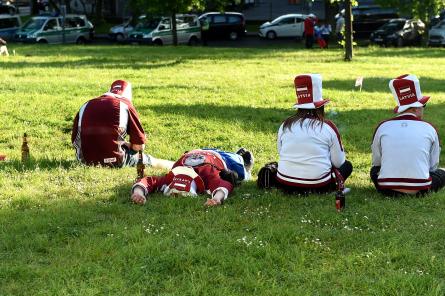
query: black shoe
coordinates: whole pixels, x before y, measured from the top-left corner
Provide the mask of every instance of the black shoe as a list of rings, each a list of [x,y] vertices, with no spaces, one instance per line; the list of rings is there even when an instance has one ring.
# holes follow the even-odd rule
[[[249,172],[252,170],[254,162],[254,158],[252,153],[248,150],[242,147],[235,153],[239,155],[243,158],[245,169]]]

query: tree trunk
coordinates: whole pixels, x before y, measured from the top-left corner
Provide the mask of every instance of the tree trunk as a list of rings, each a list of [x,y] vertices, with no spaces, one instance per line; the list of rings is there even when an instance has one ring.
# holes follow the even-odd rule
[[[38,15],[39,13],[38,5],[37,4],[37,0],[32,0],[31,3],[31,15]]]
[[[329,0],[325,0],[325,21],[329,24],[333,24],[333,28],[335,28],[335,16],[338,11],[339,11],[339,7],[337,3],[331,3],[331,1]]]
[[[345,60],[347,61],[351,61],[353,56],[353,40],[352,19],[352,9],[351,0],[345,0]]]
[[[103,0],[97,0],[95,9],[96,8],[95,12],[96,20],[96,24],[101,23],[103,19]]]
[[[173,45],[175,46],[179,45],[178,44],[177,30],[176,25],[176,13],[177,12],[173,11],[172,16],[172,29]]]

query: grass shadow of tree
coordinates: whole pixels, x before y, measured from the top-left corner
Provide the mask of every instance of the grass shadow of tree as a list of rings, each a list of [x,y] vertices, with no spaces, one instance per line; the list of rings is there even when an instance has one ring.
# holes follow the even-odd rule
[[[182,105],[176,104],[170,104],[166,105],[157,105],[139,108],[143,111],[146,107],[156,114],[181,115],[187,117],[192,117],[200,119],[204,122],[208,120],[220,120],[227,123],[236,122],[242,125],[243,129],[255,132],[272,134],[276,134],[279,127],[283,120],[294,113],[292,109],[268,108],[262,107],[254,108],[246,106],[234,106],[206,104]],[[350,147],[362,153],[370,153],[370,145],[374,131],[380,121],[393,117],[392,110],[382,109],[366,109],[342,111],[338,111],[336,115],[330,114],[327,108],[327,118],[333,120],[339,129],[346,147]],[[425,110],[425,120],[431,120],[438,128],[439,132],[445,130],[445,123],[437,120],[445,114],[445,104],[435,104]],[[275,143],[267,143],[264,145],[275,145]],[[442,135],[441,140],[445,140]]]
[[[19,172],[41,170],[46,170],[50,171],[56,168],[60,168],[66,170],[72,169],[80,165],[77,161],[73,160],[61,159],[54,159],[46,158],[38,159],[32,158],[28,161],[23,162],[19,160],[9,160],[4,162],[0,162],[0,171],[15,171]]]
[[[396,77],[368,77],[364,76],[362,90],[364,92],[388,92],[388,96],[391,96],[388,85],[390,80]],[[323,89],[330,89],[338,91],[351,91],[356,89],[355,84],[355,80],[337,79],[331,80],[323,80]],[[439,92],[443,91],[443,87],[445,80],[440,79],[436,79],[428,77],[420,77],[423,93],[434,92]]]

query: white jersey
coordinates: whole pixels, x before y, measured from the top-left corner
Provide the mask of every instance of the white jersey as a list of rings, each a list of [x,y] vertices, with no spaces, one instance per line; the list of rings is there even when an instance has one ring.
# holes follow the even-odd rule
[[[381,189],[393,189],[426,190],[430,188],[431,184],[430,171],[437,169],[439,162],[440,148],[438,135],[434,127],[430,124],[418,118],[413,114],[409,113],[405,113],[381,123],[377,128],[373,137],[372,150],[372,166],[381,166],[378,178],[378,184]]]
[[[300,121],[294,123],[290,129],[283,129],[283,124],[279,129],[277,142],[279,157],[277,178],[279,182],[287,185],[301,187],[320,187],[329,184],[332,180],[332,176],[331,171],[333,166],[337,168],[341,166],[345,161],[345,154],[337,127],[330,121],[326,121],[321,125],[317,124],[313,126],[310,125],[311,120],[305,119],[301,127]]]

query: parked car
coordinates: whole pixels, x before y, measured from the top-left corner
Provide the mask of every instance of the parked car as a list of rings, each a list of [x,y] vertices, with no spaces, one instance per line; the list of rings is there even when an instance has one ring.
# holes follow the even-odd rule
[[[232,12],[226,12],[222,13],[218,12],[209,12],[201,15],[199,19],[202,24],[206,19],[209,24],[209,28],[208,35],[209,39],[215,39],[228,38],[232,40],[236,40],[246,34],[246,24],[244,15],[240,13]]]
[[[7,40],[12,40],[19,29],[21,25],[21,20],[19,16],[17,15],[12,15],[6,14],[4,15],[0,15],[0,38]]]
[[[387,23],[371,34],[370,39],[371,43],[380,45],[387,46],[393,45],[399,47],[406,45],[417,44],[421,44],[422,36],[425,31],[425,25],[421,20],[405,19],[401,18],[391,20]]]
[[[440,22],[443,20],[445,20],[445,9],[438,13],[440,14],[433,16],[435,17],[430,18],[429,24],[430,28],[434,27],[435,26]]]
[[[134,28],[131,23],[132,22],[132,18],[130,18],[126,20],[121,24],[116,26],[113,26],[110,30],[109,35],[110,39],[114,40],[118,42],[123,42],[124,40],[128,38],[128,33],[135,29]]]
[[[173,44],[172,23],[171,17],[153,17],[141,16],[138,23],[135,27],[134,30],[129,33],[128,42],[132,43],[145,44],[164,45]],[[184,44],[195,45],[199,42],[201,35],[200,24],[196,15],[184,14],[182,15],[176,15],[176,27],[178,40],[178,44]]]
[[[352,7],[353,21],[353,25],[354,37],[361,38],[369,38],[371,33],[373,32],[389,21],[389,20],[399,18],[399,15],[396,9],[392,8],[383,8],[379,6],[375,5],[368,5],[364,6]]]
[[[428,46],[445,46],[445,19],[430,29],[429,33],[428,42]]]
[[[18,12],[17,8],[13,5],[9,4],[0,4],[0,14],[17,14]]]
[[[72,43],[83,44],[91,40],[94,30],[93,26],[84,15],[67,15],[65,18],[65,25],[63,31],[63,21],[62,17],[46,16],[41,16],[33,17],[25,23],[15,36],[16,41],[28,43],[45,43],[56,44],[65,42],[68,43]]]
[[[271,22],[267,22],[261,25],[259,29],[259,35],[261,38],[274,39],[280,37],[292,37],[303,38],[304,28],[304,20],[309,16],[301,14],[286,14],[275,19]]]

